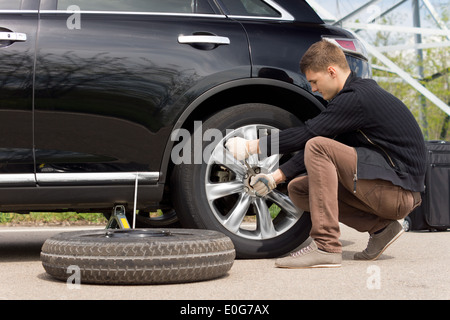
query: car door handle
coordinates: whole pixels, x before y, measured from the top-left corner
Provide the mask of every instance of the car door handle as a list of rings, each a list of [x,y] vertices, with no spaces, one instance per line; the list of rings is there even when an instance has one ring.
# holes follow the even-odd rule
[[[204,44],[225,45],[229,45],[231,40],[227,37],[218,36],[214,35],[187,35],[189,36],[180,35],[178,38],[178,42],[181,44]]]
[[[0,32],[0,41],[10,41],[25,42],[27,39],[27,35],[23,33],[9,32]]]

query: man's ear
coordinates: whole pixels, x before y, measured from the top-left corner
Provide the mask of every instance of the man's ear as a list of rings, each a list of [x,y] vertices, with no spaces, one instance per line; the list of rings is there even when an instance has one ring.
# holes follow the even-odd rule
[[[330,65],[327,69],[328,74],[333,78],[335,78],[337,75],[337,71],[335,67],[331,66]]]

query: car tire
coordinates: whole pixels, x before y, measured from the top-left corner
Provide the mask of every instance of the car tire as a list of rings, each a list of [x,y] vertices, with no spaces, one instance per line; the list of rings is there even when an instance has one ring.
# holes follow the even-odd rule
[[[251,103],[239,105],[224,110],[215,114],[202,124],[203,135],[208,130],[219,130],[224,137],[221,141],[203,141],[202,150],[212,150],[210,158],[207,153],[201,164],[195,162],[178,164],[174,169],[171,181],[173,203],[181,223],[185,227],[216,230],[230,237],[235,245],[237,258],[270,258],[280,256],[293,250],[308,238],[311,227],[310,213],[299,211],[287,196],[287,184],[281,184],[264,198],[248,194],[248,177],[240,171],[247,169],[242,162],[230,166],[211,159],[215,157],[215,152],[223,152],[225,141],[229,138],[236,135],[246,138],[257,138],[258,132],[270,133],[272,129],[282,129],[304,125],[299,119],[289,112],[272,105]],[[273,170],[271,157],[262,158],[254,159],[255,168],[261,172],[268,172]],[[227,173],[230,177],[220,186],[221,182],[213,181],[216,177],[226,177]],[[244,214],[248,218],[256,220],[251,227],[242,219]],[[293,155],[279,155],[277,159],[281,163]],[[280,210],[275,218],[270,211],[275,203],[275,210]],[[216,191],[223,192],[222,196],[210,195]],[[199,133],[192,133],[193,141]],[[212,188],[224,186],[222,190]],[[241,173],[233,172],[234,168]]]
[[[79,231],[63,233],[53,236],[44,242],[41,253],[41,261],[46,272],[57,279],[65,281],[72,276],[73,270],[79,270],[80,283],[105,284],[157,284],[190,282],[208,280],[224,276],[231,268],[235,258],[235,252],[233,244],[229,238],[219,232],[207,230],[169,229],[134,229],[130,230],[105,230]]]

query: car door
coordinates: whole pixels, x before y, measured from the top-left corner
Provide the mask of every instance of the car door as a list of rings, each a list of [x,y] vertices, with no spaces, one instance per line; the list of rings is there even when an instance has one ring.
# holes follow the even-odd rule
[[[112,173],[140,172],[154,182],[158,179],[164,147],[170,138],[171,128],[185,107],[200,94],[221,82],[250,76],[250,62],[247,38],[240,24],[228,19],[209,0],[134,0],[130,1],[118,0],[49,0],[41,2],[40,27],[36,66],[35,131],[35,146],[37,178],[40,185],[105,182],[110,178]],[[86,178],[96,181],[79,181]],[[76,175],[87,172],[91,175]]]
[[[36,1],[8,0],[0,0],[0,59],[1,63],[0,74],[0,187],[9,186],[35,186],[34,166],[33,161],[32,106],[33,72],[36,35],[38,20],[38,10]]]

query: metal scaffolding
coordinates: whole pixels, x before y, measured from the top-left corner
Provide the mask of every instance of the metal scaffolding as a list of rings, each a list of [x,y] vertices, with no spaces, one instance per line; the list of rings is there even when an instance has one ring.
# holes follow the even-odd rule
[[[430,101],[442,110],[448,115],[450,115],[450,109],[449,105],[427,89],[417,80],[411,75],[382,53],[397,50],[415,49],[418,57],[418,77],[423,81],[423,68],[420,59],[423,57],[422,50],[427,48],[450,47],[450,32],[445,24],[439,17],[435,8],[429,0],[407,0],[391,1],[388,7],[382,11],[377,4],[382,0],[371,0],[341,17],[337,17],[321,6],[318,0],[306,0],[316,11],[321,16],[324,21],[333,25],[339,25],[348,30],[352,30],[357,38],[363,43],[370,54],[378,59],[387,68],[381,68],[398,75],[402,80],[406,82],[419,92],[422,96]],[[357,34],[362,30],[391,31],[415,34],[415,41],[413,46],[409,44],[380,47],[376,47]],[[383,25],[376,22],[380,19],[398,8],[406,2],[411,2],[413,13],[413,26],[409,27],[402,25]],[[436,24],[437,28],[425,28],[420,25],[420,3],[427,10]],[[422,36],[445,36],[448,41],[444,41],[429,43],[422,43]],[[362,12],[373,12],[366,23],[355,22],[351,21]],[[375,65],[374,68],[380,68]]]

